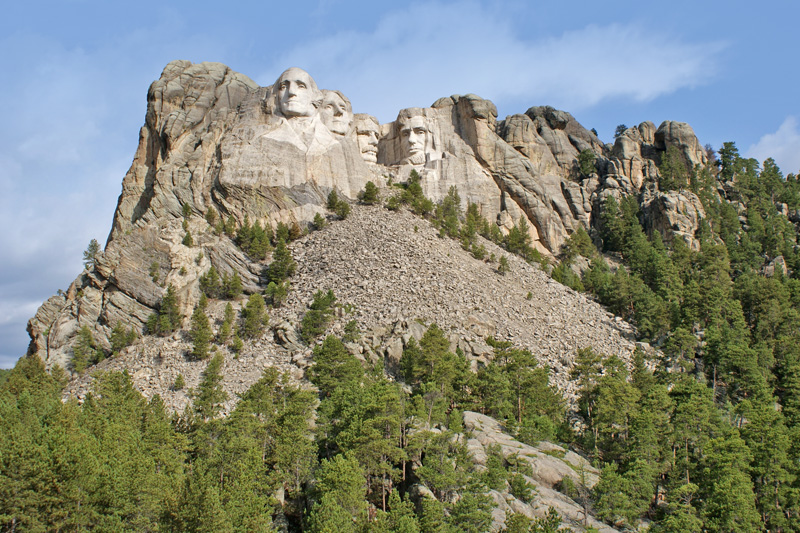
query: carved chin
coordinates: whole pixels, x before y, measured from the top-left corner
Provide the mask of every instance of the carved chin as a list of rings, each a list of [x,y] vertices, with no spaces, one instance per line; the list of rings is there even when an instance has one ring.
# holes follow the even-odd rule
[[[377,154],[376,152],[371,150],[367,150],[367,151],[362,152],[362,157],[365,161],[374,163],[377,162]]]
[[[424,152],[415,152],[407,157],[404,161],[405,164],[418,165],[424,164],[426,159]]]

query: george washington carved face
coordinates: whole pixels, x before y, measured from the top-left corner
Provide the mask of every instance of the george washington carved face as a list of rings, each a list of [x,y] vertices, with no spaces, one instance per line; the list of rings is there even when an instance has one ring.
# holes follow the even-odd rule
[[[316,112],[322,96],[315,82],[307,72],[301,69],[294,67],[283,72],[276,83],[276,96],[278,107],[283,115],[288,118],[313,116]]]

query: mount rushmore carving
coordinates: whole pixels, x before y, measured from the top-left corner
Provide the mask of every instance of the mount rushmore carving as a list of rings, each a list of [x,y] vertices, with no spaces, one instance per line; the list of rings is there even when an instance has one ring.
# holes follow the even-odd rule
[[[526,218],[534,246],[545,255],[558,253],[564,240],[579,226],[591,227],[605,198],[634,194],[646,195],[652,219],[662,221],[651,229],[691,241],[703,208],[694,196],[676,200],[654,188],[661,156],[669,147],[676,147],[689,167],[706,162],[705,153],[688,124],[667,121],[658,128],[648,121],[626,131],[612,145],[603,143],[568,113],[544,106],[498,120],[495,104],[472,94],[440,98],[429,107],[400,109],[395,121],[384,125],[368,114],[354,113],[350,100],[338,90],[322,90],[306,71],[289,67],[267,88],[221,64],[173,61],[149,88],[147,110],[134,160],[124,179],[108,242],[93,270],[84,272],[65,293],[48,299],[27,326],[32,340],[29,350],[50,364],[66,365],[78,330],[88,323],[97,338],[107,338],[112,325],[121,323],[140,330],[161,299],[166,286],[171,283],[188,317],[198,296],[198,278],[213,265],[219,272],[238,273],[248,293],[260,290],[262,265],[247,258],[230,240],[210,236],[204,217],[212,212],[222,219],[276,226],[277,222],[307,224],[323,213],[330,191],[354,202],[370,180],[390,195],[389,182],[404,183],[413,169],[420,175],[424,194],[437,203],[455,186],[464,205],[475,202],[484,216],[505,231]],[[194,248],[184,247],[181,220],[188,209],[202,239]],[[595,173],[580,173],[577,155],[587,150],[595,156]]]

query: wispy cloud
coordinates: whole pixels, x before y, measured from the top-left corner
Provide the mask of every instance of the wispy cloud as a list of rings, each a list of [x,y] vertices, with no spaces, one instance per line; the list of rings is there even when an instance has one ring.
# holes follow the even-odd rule
[[[772,157],[784,173],[800,173],[800,124],[795,116],[788,116],[781,125],[776,132],[767,134],[761,137],[758,142],[747,149],[745,155],[756,159],[762,162],[768,158]]]
[[[512,21],[471,2],[417,4],[382,16],[372,32],[343,31],[295,47],[280,56],[270,69],[257,79],[261,84],[270,84],[281,70],[293,64],[309,71],[322,87],[340,89],[350,97],[356,111],[375,114],[383,121],[393,120],[399,107],[427,106],[440,96],[472,92],[493,100],[502,107],[503,102],[525,100],[530,105],[547,103],[573,111],[592,106],[608,98],[629,98],[636,101],[647,101],[672,92],[708,82],[714,74],[714,59],[726,45],[719,42],[683,42],[680,38],[630,23],[588,27],[554,36],[523,36],[514,31]]]

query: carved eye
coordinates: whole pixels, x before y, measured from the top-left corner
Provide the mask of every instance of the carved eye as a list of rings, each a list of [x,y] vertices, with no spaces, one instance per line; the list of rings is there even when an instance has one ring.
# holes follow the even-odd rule
[[[306,85],[302,82],[298,82],[297,84],[299,88],[305,89],[306,87]]]

